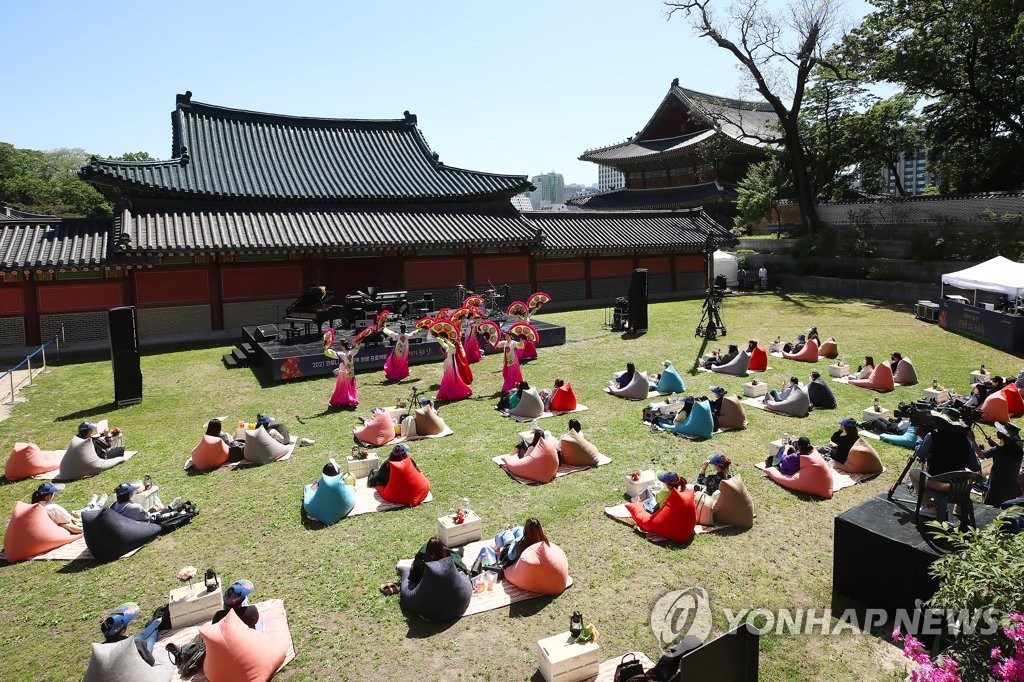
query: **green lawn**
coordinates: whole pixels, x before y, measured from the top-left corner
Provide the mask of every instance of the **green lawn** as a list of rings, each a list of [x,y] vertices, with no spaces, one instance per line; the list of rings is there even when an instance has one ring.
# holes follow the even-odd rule
[[[343,459],[351,447],[355,413],[324,411],[334,383],[330,377],[263,387],[250,370],[227,371],[219,361],[224,348],[144,356],[145,400],[139,405],[115,411],[109,361],[54,367],[1,424],[6,443],[27,439],[47,448],[64,448],[81,420],[106,417],[125,430],[138,457],[93,479],[72,483],[59,499],[68,509],[82,506],[93,492],[112,492],[117,483],[153,474],[165,502],[178,494],[199,504],[203,512],[191,525],[155,541],[133,557],[105,565],[32,562],[0,567],[0,590],[6,597],[0,616],[0,680],[69,680],[81,677],[104,610],[127,600],[139,601],[146,615],[163,602],[181,565],[213,566],[227,581],[249,577],[258,587],[253,599],[284,598],[298,655],[280,679],[530,679],[536,672],[535,640],[564,630],[576,608],[599,627],[604,658],[632,649],[659,655],[648,621],[651,606],[664,591],[699,584],[709,589],[714,608],[829,605],[833,517],[888,488],[906,461],[906,451],[879,445],[888,473],[822,501],[808,501],[773,484],[752,466],[765,458],[766,443],[786,431],[826,441],[840,416],[860,414],[874,394],[833,383],[841,408],[799,421],[748,409],[749,429],[701,443],[649,432],[640,422],[640,404],[609,397],[601,389],[609,375],[630,360],[649,372],[670,358],[682,372],[690,368],[702,345],[693,337],[700,301],[652,305],[649,335],[627,341],[601,328],[602,310],[544,315],[542,319],[567,326],[568,344],[544,350],[523,372],[533,385],[548,386],[557,375],[568,378],[590,411],[580,415],[586,433],[615,463],[534,488],[514,484],[489,458],[510,449],[522,425],[498,417],[491,407],[501,379],[498,356],[474,366],[476,397],[441,410],[455,436],[412,444],[412,454],[432,483],[434,501],[418,508],[360,516],[323,529],[306,529],[300,519],[301,485],[316,480],[327,456]],[[566,550],[576,585],[558,598],[533,600],[442,626],[406,620],[395,597],[382,597],[376,588],[394,577],[394,565],[435,532],[436,517],[451,510],[464,495],[483,518],[485,535],[531,515],[541,519],[549,537]],[[1020,360],[921,322],[887,306],[795,295],[728,298],[723,309],[731,342],[793,336],[813,325],[839,340],[840,350],[855,365],[865,353],[881,360],[897,349],[914,360],[922,379],[966,389],[969,371],[982,363],[996,371],[1016,371]],[[603,516],[602,507],[621,501],[625,473],[655,460],[694,479],[703,460],[714,451],[729,454],[754,497],[758,517],[752,531],[698,536],[688,547],[656,546]],[[762,640],[762,679],[900,679],[900,657],[892,646],[872,636],[769,637]],[[287,423],[295,435],[316,439],[289,461],[255,469],[188,476],[181,467],[211,416],[253,419],[260,410]],[[359,375],[362,414],[407,394],[408,386],[382,386],[382,371]],[[811,366],[773,358],[766,379],[776,385],[793,373],[806,380]],[[29,500],[34,481],[0,485],[0,506],[7,514],[17,500]],[[685,374],[690,392],[704,393],[713,382],[737,391],[740,378]],[[424,389],[438,383],[440,364],[413,366],[412,375]],[[920,396],[920,386],[883,396],[884,406]],[[564,430],[564,418],[544,422],[553,432]]]

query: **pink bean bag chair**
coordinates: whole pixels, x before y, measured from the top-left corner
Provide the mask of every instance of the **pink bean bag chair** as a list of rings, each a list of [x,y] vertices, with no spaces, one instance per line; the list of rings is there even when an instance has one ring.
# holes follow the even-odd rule
[[[410,456],[403,459],[390,462],[390,472],[387,485],[375,487],[377,491],[386,501],[407,506],[416,506],[425,500],[430,491],[430,483],[424,474],[417,469]]]
[[[880,362],[871,373],[868,379],[850,379],[848,383],[851,385],[869,389],[881,392],[887,392],[895,389],[895,384],[891,368],[888,363]]]
[[[16,442],[5,465],[5,478],[11,481],[15,481],[58,470],[65,451],[61,450],[51,451],[41,450],[35,443],[28,443]]]
[[[395,437],[395,426],[394,421],[388,412],[383,410],[374,411],[372,418],[361,427],[354,430],[355,437],[360,441],[369,445],[380,446],[392,441]]]
[[[204,435],[201,441],[192,449],[191,456],[193,466],[199,470],[210,470],[218,468],[227,463],[229,459],[229,446],[224,440],[216,436]]]
[[[798,353],[789,353],[783,352],[783,357],[786,359],[805,362],[817,362],[819,358],[819,347],[817,341],[810,339]]]
[[[4,549],[8,562],[20,561],[46,552],[71,542],[81,536],[72,533],[59,526],[52,521],[42,504],[28,504],[17,500],[4,537]]]
[[[823,343],[822,343],[818,351],[819,357],[833,359],[838,357],[838,346],[835,338],[831,338]]]
[[[1001,391],[1006,398],[1009,414],[1016,416],[1024,414],[1024,399],[1015,383],[1009,383]]]
[[[558,468],[557,442],[553,439],[543,438],[538,444],[527,449],[522,458],[514,454],[502,456],[502,463],[512,475],[542,483],[547,483],[554,479]]]
[[[548,542],[538,542],[523,550],[518,560],[504,569],[504,576],[507,581],[521,589],[537,593],[554,595],[561,594],[570,584],[567,558],[562,548]]]
[[[768,355],[764,348],[757,346],[751,353],[747,371],[760,372],[766,371],[768,366]]]
[[[982,415],[980,421],[987,423],[1004,422],[1009,421],[1009,412],[1008,401],[1005,394],[1001,391],[997,391],[988,396],[981,407]]]
[[[824,459],[816,451],[809,455],[800,455],[800,469],[791,476],[787,476],[774,467],[764,470],[767,476],[780,485],[791,490],[829,499],[833,497],[833,480],[832,469]]]
[[[210,682],[264,682],[270,679],[285,662],[290,644],[290,638],[285,621],[282,625],[267,619],[264,632],[247,627],[233,610],[229,610],[226,616],[216,624],[203,625],[199,630],[206,645],[206,653],[203,665],[203,673]]]
[[[577,398],[571,383],[567,383],[555,390],[550,403],[550,411],[555,412],[568,412],[577,409]]]
[[[697,515],[693,490],[689,488],[682,491],[671,489],[664,505],[652,514],[645,510],[642,502],[631,502],[626,505],[627,509],[640,529],[645,532],[657,534],[682,544],[690,540],[694,534]]]

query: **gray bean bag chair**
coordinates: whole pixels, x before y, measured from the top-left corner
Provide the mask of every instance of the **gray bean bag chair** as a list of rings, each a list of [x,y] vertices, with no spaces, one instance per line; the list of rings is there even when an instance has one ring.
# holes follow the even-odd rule
[[[536,388],[532,387],[523,391],[519,401],[514,408],[509,409],[509,414],[520,417],[532,419],[540,417],[544,411],[544,404]]]
[[[113,467],[126,460],[125,456],[108,459],[102,459],[96,453],[95,447],[91,439],[84,439],[74,435],[60,464],[58,479],[68,481],[95,475],[105,470]]]
[[[272,463],[289,453],[293,447],[279,442],[272,437],[267,430],[261,427],[251,431],[247,430],[243,456],[246,461],[260,465]]]
[[[821,376],[810,382],[807,387],[807,392],[810,404],[816,408],[829,409],[833,409],[837,407],[837,402],[834,393]]]
[[[403,567],[399,569],[401,580],[401,602],[403,607],[424,619],[433,622],[448,622],[456,620],[462,616],[468,608],[473,592],[472,585],[468,577],[456,568],[451,555],[442,559],[425,563],[421,579],[415,584],[410,584],[409,575],[412,567]]]
[[[130,637],[121,641],[110,643],[93,643],[90,660],[82,682],[169,682],[173,677],[176,670],[167,660],[155,660],[155,664],[151,665],[143,658],[134,639]]]
[[[87,546],[98,561],[110,561],[116,559],[133,550],[143,546],[161,533],[162,528],[158,524],[134,520],[120,514],[109,508],[99,510],[87,511],[82,514],[83,535]]]
[[[915,368],[912,362],[909,358],[903,358],[898,362],[896,371],[893,377],[894,382],[903,386],[910,386],[918,383],[918,376]]]
[[[766,397],[765,404],[768,410],[797,417],[805,417],[809,414],[810,402],[807,393],[802,387],[797,386],[788,388],[781,400],[777,401],[772,400],[771,397]]]
[[[650,383],[646,373],[647,372],[635,371],[631,381],[623,388],[617,388],[614,381],[609,383],[608,390],[611,394],[620,397],[633,400],[645,400],[650,392]]]
[[[750,361],[750,355],[745,349],[729,362],[722,365],[712,365],[710,368],[712,372],[720,373],[737,376],[746,376],[747,368]]]

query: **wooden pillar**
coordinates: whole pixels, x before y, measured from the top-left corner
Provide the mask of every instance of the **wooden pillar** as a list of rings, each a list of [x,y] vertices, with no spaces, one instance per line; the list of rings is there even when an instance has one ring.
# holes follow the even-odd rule
[[[671,291],[675,292],[678,291],[678,287],[676,277],[676,253],[669,253],[670,263],[670,283]]]
[[[537,276],[537,269],[536,254],[532,252],[526,251],[529,259],[528,264],[528,274],[531,291],[535,292],[539,290]]]
[[[137,306],[137,299],[135,277],[137,270],[127,271],[127,275],[124,279],[123,294],[124,305],[129,306]]]
[[[223,303],[221,267],[220,255],[214,255],[207,269],[211,326],[212,330],[222,330],[224,326]]]
[[[584,257],[585,298],[586,299],[592,298],[592,288],[591,265],[591,257],[588,255]]]
[[[25,278],[23,290],[23,309],[26,345],[35,346],[42,344],[40,318],[38,309],[37,290],[34,273],[30,272]]]
[[[464,269],[465,267],[465,285],[467,290],[475,292],[476,283],[474,280],[474,273],[473,266],[474,262],[472,253],[467,250],[464,258],[465,262]]]

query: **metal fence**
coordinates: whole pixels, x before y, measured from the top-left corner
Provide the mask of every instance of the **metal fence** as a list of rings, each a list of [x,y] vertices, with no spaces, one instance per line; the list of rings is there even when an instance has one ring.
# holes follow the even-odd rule
[[[47,371],[47,360],[46,349],[51,345],[55,345],[55,350],[59,359],[61,341],[59,335],[39,346],[37,350],[26,356],[21,362],[7,370],[0,378],[0,389],[6,393],[9,389],[9,394],[0,399],[10,404],[14,404],[17,389],[26,386],[33,386],[33,378],[39,374]]]

